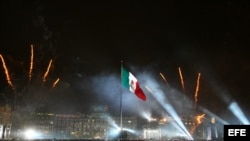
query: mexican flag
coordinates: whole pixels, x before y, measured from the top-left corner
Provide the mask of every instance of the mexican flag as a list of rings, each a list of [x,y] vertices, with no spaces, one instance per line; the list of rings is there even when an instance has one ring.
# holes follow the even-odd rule
[[[133,93],[140,99],[144,101],[146,101],[146,96],[140,87],[139,83],[136,77],[130,72],[125,68],[122,65],[121,76],[121,80],[122,86],[123,86],[128,89]]]

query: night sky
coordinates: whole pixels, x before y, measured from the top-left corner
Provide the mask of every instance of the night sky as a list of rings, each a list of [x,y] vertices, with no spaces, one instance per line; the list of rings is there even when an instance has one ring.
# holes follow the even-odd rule
[[[146,102],[141,101],[127,91],[123,90],[127,94],[124,98],[125,112],[130,112],[130,108],[137,107],[149,109],[149,103],[155,100],[144,87],[146,85],[150,87],[150,78],[148,74],[153,77],[167,95],[174,90],[183,94],[179,97],[175,96],[173,101],[177,101],[186,95],[192,102],[196,85],[197,73],[201,74],[198,104],[220,114],[226,111],[229,102],[236,101],[248,115],[250,98],[249,94],[250,64],[249,46],[250,28],[250,2],[245,0],[239,1],[135,1],[97,1],[63,0],[57,1],[35,0],[29,1],[23,0],[17,1],[7,0],[1,1],[0,24],[1,31],[0,46],[0,53],[4,58],[13,82],[16,87],[15,93],[7,83],[3,67],[0,67],[0,101],[2,105],[6,103],[17,103],[28,109],[53,112],[86,112],[95,107],[106,105],[111,109],[117,110],[119,105],[120,83],[120,69],[122,60],[129,66],[131,71],[138,79],[148,98]],[[30,45],[34,44],[34,66],[32,82],[28,82],[28,77],[30,58]],[[42,83],[42,77],[51,58],[54,61],[46,83]],[[185,85],[185,93],[182,93],[182,88],[177,67],[181,68]],[[52,91],[51,85],[57,78],[61,78],[58,84]],[[168,87],[160,76],[160,72],[167,77]],[[129,103],[132,99],[133,104]]]

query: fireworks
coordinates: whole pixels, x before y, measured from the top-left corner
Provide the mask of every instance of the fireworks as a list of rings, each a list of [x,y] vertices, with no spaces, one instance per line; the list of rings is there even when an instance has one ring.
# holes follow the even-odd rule
[[[199,72],[198,74],[197,83],[194,97],[195,98],[194,102],[195,100],[195,108],[197,106],[198,98],[198,94],[199,88],[200,78],[201,74]]]
[[[52,88],[54,88],[56,86],[60,79],[58,77],[57,80],[53,83]]]
[[[161,73],[159,73],[161,77],[164,81],[164,82],[168,83],[168,82],[165,76],[160,72]]]
[[[43,82],[46,82],[46,79],[50,70],[52,62],[52,59],[51,59],[48,66],[46,71],[43,77]]]
[[[205,114],[201,114],[203,115],[199,115],[196,117],[197,123],[197,124],[201,124],[202,122],[203,117],[204,119]]]
[[[1,57],[2,64],[6,77],[7,82],[10,87],[14,90],[15,90],[15,88],[11,80],[11,77],[10,77],[8,69],[5,62],[4,58],[0,53],[0,59]],[[33,70],[34,66],[34,47],[32,44],[30,47],[31,52],[30,59],[30,64],[28,74],[28,80],[31,81],[32,77]],[[53,62],[52,58],[49,63],[46,71],[43,76],[42,81],[45,82],[46,82],[49,72],[50,72],[51,66]],[[58,77],[54,83],[53,82],[52,88],[54,88],[58,83],[60,79]]]
[[[184,82],[182,74],[180,67],[178,68],[181,81],[183,92],[184,93],[185,93]]]
[[[15,88],[10,78],[7,66],[6,65],[3,57],[0,53],[0,57],[2,61],[3,66],[6,76],[7,83],[11,86],[12,89],[16,89]]]
[[[34,56],[33,49],[33,45],[31,45],[31,56],[30,65],[29,76],[29,80],[31,80],[33,67],[33,60]]]

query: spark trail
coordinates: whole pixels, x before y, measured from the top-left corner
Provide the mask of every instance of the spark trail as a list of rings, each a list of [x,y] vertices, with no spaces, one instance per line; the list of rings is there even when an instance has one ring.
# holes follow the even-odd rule
[[[48,66],[46,71],[43,77],[43,82],[46,82],[46,79],[50,70],[52,62],[52,59],[51,59]]]
[[[195,127],[194,125],[191,129],[191,133],[194,133],[197,127],[201,124],[202,124],[203,120],[203,119],[205,116],[205,114],[200,115],[196,116],[196,118],[195,118],[197,123]]]
[[[198,73],[197,83],[194,97],[195,99],[195,108],[197,106],[198,98],[198,93],[199,89],[200,79],[201,73]]]
[[[56,86],[60,79],[58,77],[57,80],[53,83],[52,88],[54,88]]]
[[[161,73],[159,73],[161,77],[164,81],[164,82],[168,83],[168,82],[165,76],[160,72]]]
[[[9,74],[8,69],[5,63],[3,56],[0,54],[0,56],[3,66],[6,76],[7,83],[8,83],[14,91],[15,88],[12,82],[11,81]]]
[[[182,74],[180,67],[178,67],[178,69],[181,81],[183,92],[184,93],[185,93],[184,82]]]
[[[198,115],[196,118],[197,124],[201,124],[202,122],[203,117],[204,119],[205,114],[201,114],[203,115]]]
[[[29,82],[31,80],[33,67],[34,51],[33,53],[33,45],[31,45],[31,57],[30,64],[29,77]]]

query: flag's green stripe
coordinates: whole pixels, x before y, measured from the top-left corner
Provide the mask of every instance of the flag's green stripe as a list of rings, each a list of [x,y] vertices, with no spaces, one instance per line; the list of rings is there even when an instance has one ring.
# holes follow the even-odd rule
[[[122,66],[121,75],[121,80],[122,86],[123,86],[129,89],[130,85],[129,87],[129,74],[128,70],[127,70],[123,67]]]

